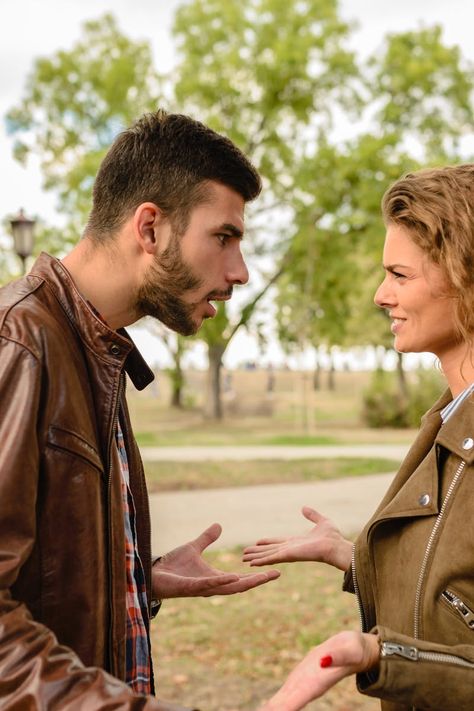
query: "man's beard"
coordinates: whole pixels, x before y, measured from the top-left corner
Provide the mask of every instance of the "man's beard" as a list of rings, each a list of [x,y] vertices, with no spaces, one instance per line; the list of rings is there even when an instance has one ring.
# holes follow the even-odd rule
[[[197,289],[204,283],[194,273],[182,258],[178,236],[173,233],[170,244],[162,254],[156,257],[153,264],[149,267],[143,283],[137,292],[136,307],[141,314],[151,316],[159,320],[166,326],[182,335],[187,336],[195,334],[201,325],[195,322],[192,317],[195,305],[186,303],[182,297],[188,291]]]

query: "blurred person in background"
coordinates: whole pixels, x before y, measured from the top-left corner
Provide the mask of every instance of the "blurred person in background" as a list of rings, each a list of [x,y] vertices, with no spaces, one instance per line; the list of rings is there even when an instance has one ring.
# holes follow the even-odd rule
[[[272,699],[262,706],[261,711],[295,711],[322,695],[342,678],[356,673],[359,692],[380,698],[383,711],[471,711],[474,707],[474,164],[419,171],[397,181],[386,193],[381,204],[387,231],[383,255],[385,276],[375,295],[375,304],[389,313],[395,349],[400,352],[430,352],[436,355],[449,387],[423,418],[420,432],[381,504],[354,544],[344,538],[334,523],[310,507],[303,508],[303,515],[315,524],[305,535],[280,539],[263,539],[245,550],[244,559],[254,566],[296,561],[324,562],[345,572],[344,589],[356,593],[363,631],[342,631],[311,650]]]
[[[241,252],[245,204],[260,194],[261,179],[253,166],[231,141],[189,117],[160,111],[144,116],[118,136],[101,164],[93,189],[93,205],[83,237],[62,262],[42,253],[27,276],[0,289],[0,709],[143,709],[161,711],[177,707],[155,699],[148,624],[163,598],[239,593],[278,577],[276,572],[241,575],[218,571],[207,564],[201,554],[220,534],[220,526],[215,523],[194,540],[152,562],[148,502],[143,468],[130,425],[125,396],[126,373],[136,388],[144,389],[154,378],[124,328],[148,314],[182,335],[194,334],[217,311],[211,302],[230,299],[234,286],[246,283],[249,275]]]

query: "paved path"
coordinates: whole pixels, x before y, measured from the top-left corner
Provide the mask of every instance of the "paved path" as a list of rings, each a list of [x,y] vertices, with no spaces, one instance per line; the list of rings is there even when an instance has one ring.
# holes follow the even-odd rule
[[[300,513],[301,506],[307,503],[333,519],[346,535],[355,534],[369,517],[387,489],[394,474],[377,474],[319,482],[254,486],[248,487],[159,493],[151,495],[150,501],[153,530],[152,550],[157,555],[193,538],[211,523],[220,522],[224,532],[212,548],[238,546],[252,543],[263,536],[281,536],[303,532],[311,525]]]
[[[347,536],[356,533],[370,516],[386,490],[394,474],[389,473],[318,482],[254,486],[246,487],[158,493],[150,496],[153,531],[152,546],[154,553],[162,553],[193,538],[211,523],[218,522],[223,525],[223,532],[214,549],[249,544],[264,536],[282,536],[304,532],[310,525],[299,512],[304,504],[310,505],[332,518]],[[309,458],[349,457],[371,457],[394,459],[394,471],[407,452],[409,445],[360,445],[332,446],[250,446],[142,447],[141,451],[144,461],[194,461],[279,459],[286,460]]]
[[[397,462],[401,461],[408,450],[409,445],[358,445],[302,446],[222,446],[140,447],[143,461],[184,461],[241,460],[277,459],[282,460],[317,458],[346,457],[372,457],[393,459]]]

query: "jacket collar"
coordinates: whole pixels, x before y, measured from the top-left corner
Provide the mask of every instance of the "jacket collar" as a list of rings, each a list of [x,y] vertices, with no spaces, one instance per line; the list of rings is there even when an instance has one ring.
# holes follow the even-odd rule
[[[73,328],[78,334],[85,346],[95,353],[97,357],[107,365],[124,368],[138,390],[144,389],[154,378],[153,372],[148,366],[125,329],[113,330],[96,315],[78,290],[69,272],[59,260],[45,253],[41,253],[32,268],[26,279],[36,278],[42,280],[53,293],[65,313]]]
[[[453,453],[470,465],[474,461],[473,398],[467,398],[459,407],[454,416],[443,425],[440,412],[453,398],[448,388],[433,406],[422,418],[422,426],[418,436],[403,463],[398,474],[380,505],[372,523],[385,519],[397,517],[412,517],[433,515],[439,513],[439,477],[434,474],[438,468],[438,461],[442,447]]]

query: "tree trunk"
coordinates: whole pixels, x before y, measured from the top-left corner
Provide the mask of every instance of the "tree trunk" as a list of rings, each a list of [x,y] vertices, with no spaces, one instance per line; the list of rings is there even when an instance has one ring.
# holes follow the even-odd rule
[[[186,347],[183,340],[179,335],[176,339],[176,344],[174,348],[168,347],[173,358],[173,367],[169,369],[168,373],[170,378],[172,391],[171,396],[171,406],[179,409],[183,409],[183,401],[182,401],[184,382],[184,374],[182,368],[182,357]]]
[[[208,357],[209,361],[207,387],[207,395],[204,410],[207,417],[220,420],[223,417],[221,379],[222,359],[227,344],[213,344],[208,346]]]
[[[332,354],[329,354],[330,361],[330,365],[328,373],[328,390],[331,391],[335,391],[336,387],[335,376],[335,371],[334,360]]]
[[[321,388],[321,367],[318,350],[316,348],[316,360],[315,367],[313,373],[313,380],[312,382],[314,391],[319,391]]]
[[[183,407],[182,397],[183,389],[183,378],[180,364],[179,367],[175,367],[171,374],[171,385],[172,389],[171,402],[171,406],[175,408],[182,409]]]
[[[398,379],[400,391],[402,395],[405,399],[408,399],[408,385],[406,375],[403,364],[403,353],[397,352],[397,369]]]

